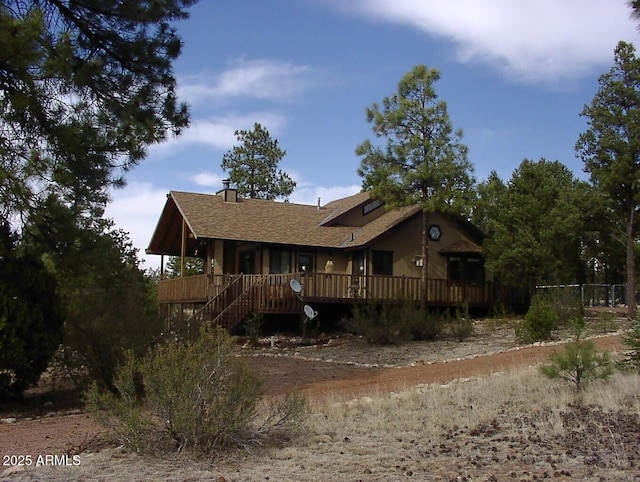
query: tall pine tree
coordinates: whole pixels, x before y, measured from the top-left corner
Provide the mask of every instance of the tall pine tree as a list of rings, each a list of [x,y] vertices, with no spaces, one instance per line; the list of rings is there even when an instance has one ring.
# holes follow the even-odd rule
[[[581,114],[587,119],[588,129],[580,135],[576,145],[576,153],[583,160],[585,171],[590,173],[590,178],[595,187],[605,195],[613,225],[613,239],[617,239],[626,252],[625,270],[626,274],[626,299],[628,310],[627,314],[630,319],[635,318],[637,304],[636,299],[636,242],[639,231],[638,217],[640,208],[640,61],[635,54],[635,49],[632,44],[620,41],[614,52],[614,66],[599,78],[599,87],[591,103],[585,106]]]
[[[240,195],[248,198],[273,200],[280,198],[287,199],[297,185],[287,174],[278,169],[278,163],[287,153],[278,146],[278,141],[271,139],[269,131],[256,122],[252,131],[238,130],[235,135],[240,144],[224,155],[221,165],[222,169],[228,172],[230,181],[235,184]]]
[[[363,157],[358,172],[363,178],[363,188],[372,190],[374,197],[383,201],[388,208],[418,204],[422,207],[422,259],[423,304],[427,298],[428,271],[429,213],[436,212],[462,214],[468,214],[474,197],[472,167],[467,158],[467,148],[462,142],[462,130],[453,130],[447,111],[446,103],[438,98],[433,85],[440,77],[440,72],[418,64],[399,81],[397,93],[383,99],[382,105],[374,104],[366,110],[367,120],[371,125],[376,137],[383,138],[386,144],[384,148],[367,140],[357,147],[356,154]]]
[[[7,0],[0,3],[0,171],[0,214],[6,219],[15,219],[39,208],[42,200],[52,193],[82,216],[106,203],[106,186],[121,184],[123,173],[143,159],[147,145],[163,141],[169,132],[178,133],[188,125],[187,106],[178,102],[175,94],[176,84],[171,63],[180,55],[181,43],[171,22],[187,17],[186,8],[198,0],[123,0],[106,2],[58,0]]]

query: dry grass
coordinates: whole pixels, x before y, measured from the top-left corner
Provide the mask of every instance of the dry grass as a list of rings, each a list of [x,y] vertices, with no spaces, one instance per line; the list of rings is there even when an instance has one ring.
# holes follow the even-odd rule
[[[129,480],[306,481],[331,480],[493,480],[640,480],[640,377],[618,373],[609,383],[594,383],[581,394],[580,399],[568,384],[549,382],[533,367],[476,379],[455,381],[448,384],[410,387],[395,393],[372,393],[357,399],[345,399],[335,395],[310,402],[305,426],[286,442],[261,447],[254,453],[238,452],[225,455],[211,463],[194,462],[183,456],[161,460],[124,453],[121,449],[82,455],[81,467],[34,469],[12,476],[11,480],[121,480],[124,473]]]

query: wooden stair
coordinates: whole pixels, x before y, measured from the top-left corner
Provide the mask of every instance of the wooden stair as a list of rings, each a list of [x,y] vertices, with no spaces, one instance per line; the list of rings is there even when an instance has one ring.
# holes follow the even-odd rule
[[[244,285],[245,278],[241,275],[231,280],[221,291],[193,314],[189,321],[194,321],[200,323],[208,321],[215,325],[219,325],[230,331],[246,318],[254,309],[254,300],[253,293],[258,287],[264,283],[266,276],[259,277],[251,283]]]

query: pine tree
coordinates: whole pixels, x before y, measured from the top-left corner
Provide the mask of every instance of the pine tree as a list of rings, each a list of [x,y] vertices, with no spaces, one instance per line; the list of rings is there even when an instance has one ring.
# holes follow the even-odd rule
[[[386,147],[382,148],[367,140],[357,147],[356,152],[362,159],[358,174],[363,177],[363,187],[371,190],[374,198],[384,201],[388,208],[418,204],[422,207],[423,228],[422,233],[422,259],[423,302],[427,297],[428,263],[428,238],[429,213],[436,212],[462,214],[468,214],[474,194],[472,173],[473,169],[467,158],[467,148],[462,142],[462,130],[453,130],[447,111],[446,103],[438,99],[433,85],[440,77],[440,72],[419,64],[402,78],[394,95],[384,98],[381,106],[375,103],[366,110],[367,121],[373,124],[374,135],[385,139]]]
[[[235,184],[240,196],[258,199],[274,200],[278,198],[288,199],[297,184],[287,174],[277,168],[280,161],[287,153],[279,147],[277,140],[271,139],[269,132],[258,123],[255,123],[252,131],[242,130],[235,131],[235,135],[240,144],[224,155],[221,165],[222,169],[228,172],[230,181]]]
[[[613,238],[618,240],[626,253],[625,269],[626,273],[626,300],[629,319],[635,319],[636,309],[636,239],[640,230],[638,219],[640,208],[640,59],[636,58],[634,45],[624,42],[619,42],[614,53],[614,66],[599,78],[599,87],[591,103],[585,106],[581,115],[587,118],[588,129],[580,135],[576,145],[576,152],[584,163],[585,171],[589,173],[592,183],[606,198],[609,215],[614,224],[612,231]]]

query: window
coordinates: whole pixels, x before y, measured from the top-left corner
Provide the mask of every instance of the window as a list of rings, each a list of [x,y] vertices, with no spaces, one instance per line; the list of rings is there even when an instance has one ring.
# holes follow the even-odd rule
[[[374,200],[363,206],[363,215],[367,215],[368,214],[374,210],[380,207],[384,204],[383,201],[379,200]]]
[[[364,275],[365,271],[365,251],[357,251],[353,253],[352,258],[352,274],[355,276]]]
[[[383,275],[393,275],[393,252],[389,251],[372,251],[372,274]]]
[[[314,255],[309,253],[299,253],[297,256],[297,272],[314,272]]]
[[[471,258],[467,258],[467,270],[466,268],[467,276],[467,282],[472,283],[480,283],[484,282],[484,272],[483,263],[481,258],[473,258],[469,257]]]
[[[449,257],[448,264],[448,276],[449,280],[454,281],[463,281],[463,277],[462,258],[460,257]]]
[[[480,283],[484,282],[484,267],[482,258],[478,257],[465,256],[452,256],[448,258],[448,280],[471,283]]]
[[[270,248],[269,265],[269,272],[273,274],[290,273],[290,261],[291,259],[289,250]]]

